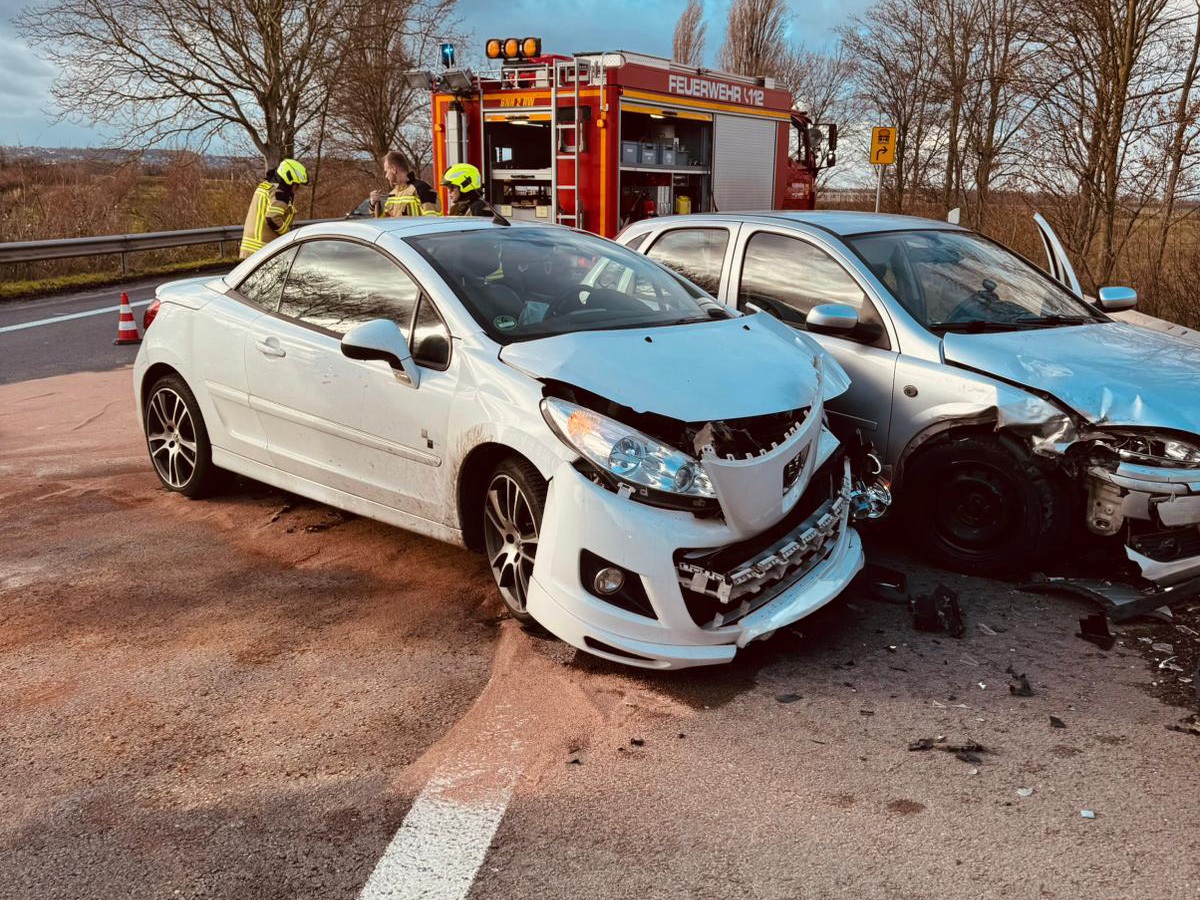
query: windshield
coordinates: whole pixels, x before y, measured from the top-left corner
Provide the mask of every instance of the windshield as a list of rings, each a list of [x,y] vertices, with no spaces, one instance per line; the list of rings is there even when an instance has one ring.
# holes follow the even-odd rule
[[[494,339],[503,343],[577,331],[683,324],[731,315],[703,292],[639,254],[605,240],[567,230],[518,226],[433,234],[408,239],[440,273],[472,315]]]
[[[1006,330],[1105,321],[1104,317],[1030,264],[994,242],[968,231],[893,231],[846,238],[876,276],[920,323],[934,331]]]

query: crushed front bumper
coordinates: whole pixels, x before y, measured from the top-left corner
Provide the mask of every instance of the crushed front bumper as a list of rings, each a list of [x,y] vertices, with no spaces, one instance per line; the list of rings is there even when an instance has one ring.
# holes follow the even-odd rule
[[[1095,534],[1115,535],[1127,526],[1127,557],[1136,564],[1144,578],[1162,585],[1176,584],[1200,575],[1200,469],[1159,467],[1122,462],[1115,470],[1095,465],[1088,470],[1088,526]]]
[[[800,619],[836,598],[863,566],[862,544],[850,523],[851,485],[848,463],[838,455],[816,472],[798,503],[780,522],[752,537],[742,538],[720,519],[700,519],[690,513],[657,508],[625,498],[593,483],[568,463],[561,466],[550,483],[528,603],[529,613],[543,626],[572,645],[613,661],[649,668],[680,668],[731,661],[740,647]],[[638,580],[649,606],[641,613],[621,607],[594,594],[583,584],[581,558],[584,550],[624,569]]]

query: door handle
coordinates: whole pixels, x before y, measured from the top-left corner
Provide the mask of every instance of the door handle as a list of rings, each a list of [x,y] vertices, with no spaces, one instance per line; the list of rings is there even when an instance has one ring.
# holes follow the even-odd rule
[[[276,358],[282,358],[286,356],[286,351],[280,347],[276,338],[271,337],[264,340],[260,340],[256,342],[256,348],[265,356]]]

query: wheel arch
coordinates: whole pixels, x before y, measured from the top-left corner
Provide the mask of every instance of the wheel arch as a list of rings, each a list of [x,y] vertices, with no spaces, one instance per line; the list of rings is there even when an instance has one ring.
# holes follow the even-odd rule
[[[496,441],[488,441],[475,446],[464,459],[460,467],[456,485],[456,506],[464,543],[470,550],[482,551],[484,546],[481,504],[490,476],[496,467],[503,459],[511,457],[527,462],[535,468],[539,468],[533,460],[513,447]]]
[[[144,421],[144,417],[148,391],[155,382],[167,375],[175,374],[187,384],[187,380],[178,369],[168,363],[160,361],[150,365],[142,376],[138,389],[138,403],[139,415]]]

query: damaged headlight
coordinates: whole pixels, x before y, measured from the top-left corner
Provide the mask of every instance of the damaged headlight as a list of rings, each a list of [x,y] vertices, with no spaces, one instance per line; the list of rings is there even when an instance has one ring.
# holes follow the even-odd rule
[[[547,398],[542,401],[541,408],[545,419],[560,439],[603,473],[637,488],[698,499],[715,499],[716,495],[707,475],[697,460],[630,427],[586,408],[555,398]]]
[[[1113,446],[1123,460],[1136,463],[1173,467],[1200,466],[1200,447],[1172,436],[1148,433],[1126,432],[1112,434]]]

